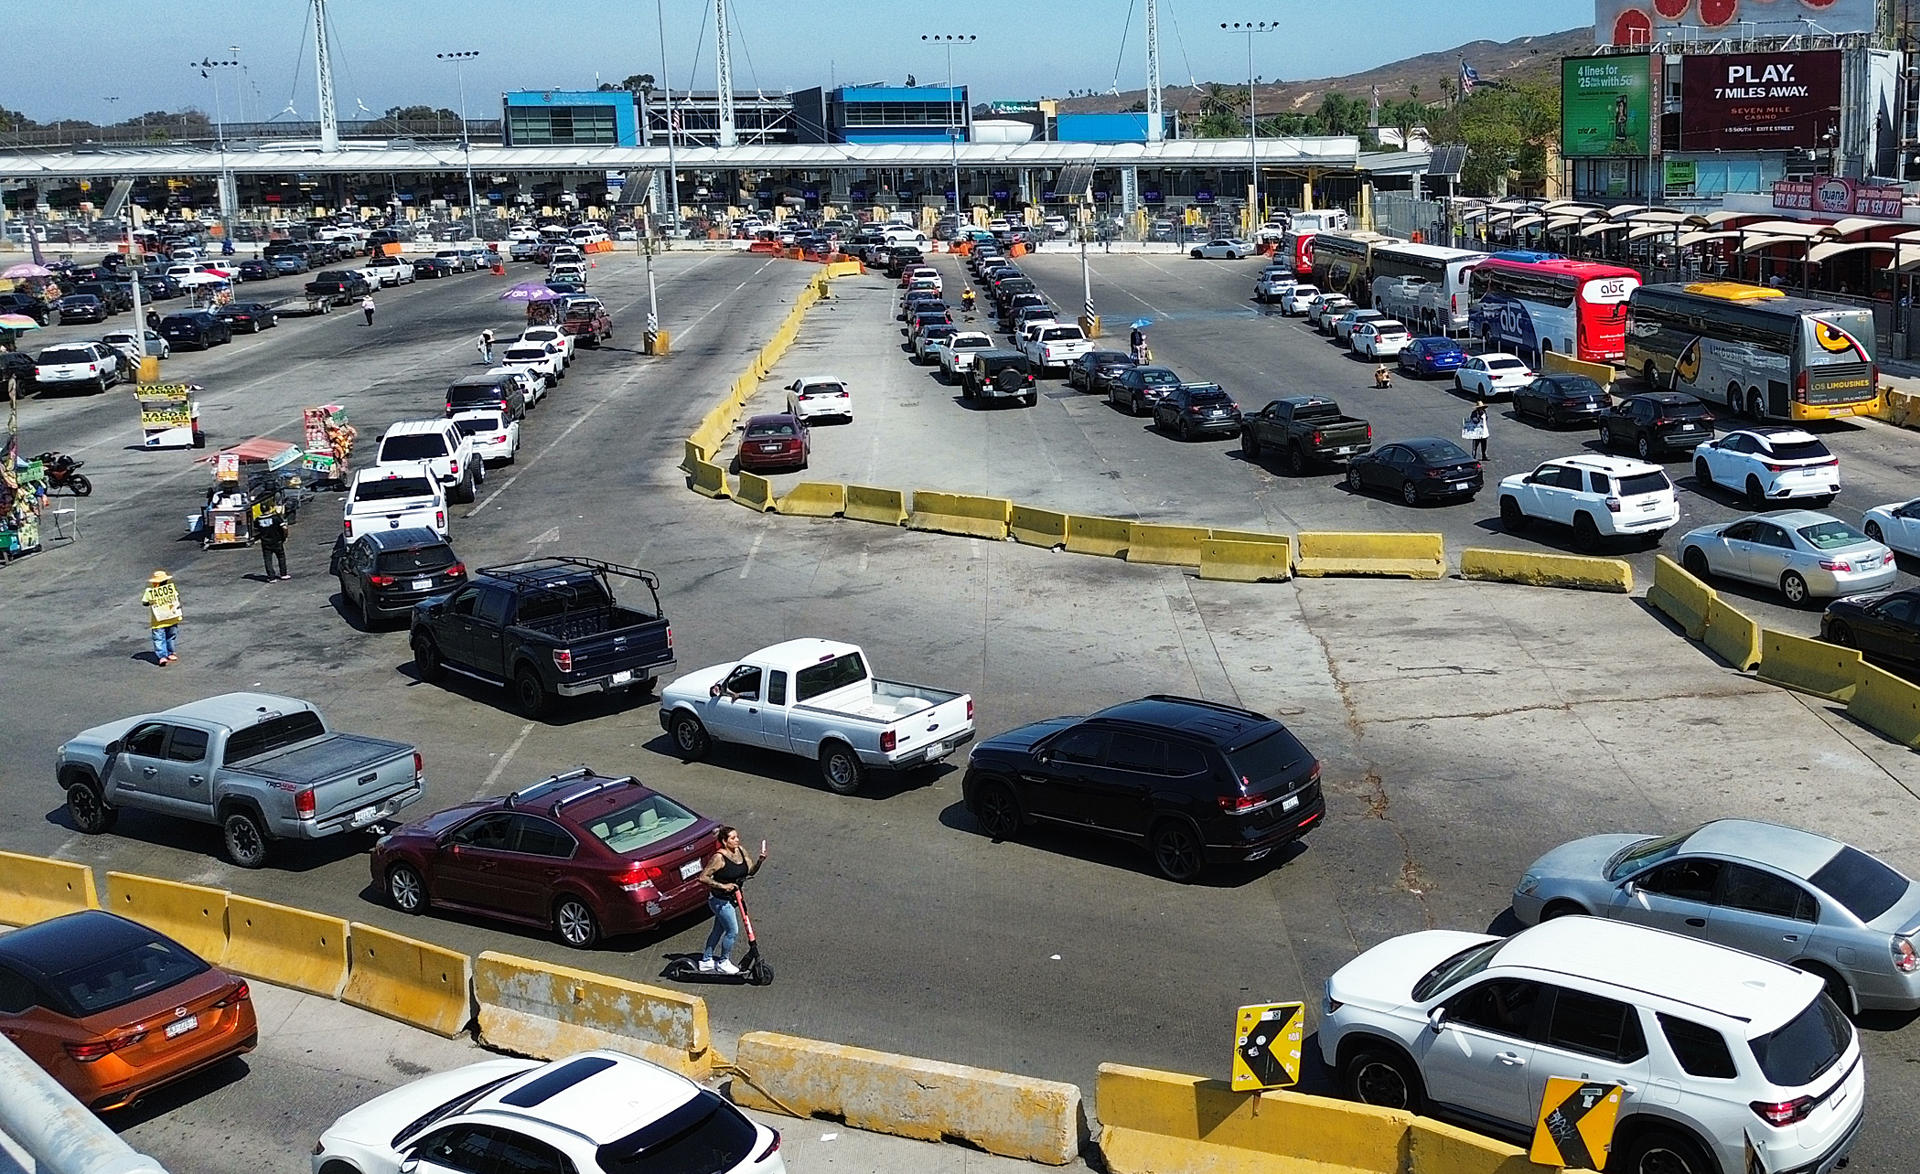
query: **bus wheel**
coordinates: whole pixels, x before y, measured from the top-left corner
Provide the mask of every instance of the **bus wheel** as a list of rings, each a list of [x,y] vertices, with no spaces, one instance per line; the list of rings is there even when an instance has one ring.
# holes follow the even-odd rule
[[[1726,394],[1726,405],[1730,413],[1737,415],[1741,413],[1743,408],[1743,403],[1739,386],[1734,383],[1729,383]]]
[[[1755,421],[1763,420],[1764,402],[1758,389],[1749,390],[1747,402],[1747,414]]]
[[[1642,374],[1644,381],[1649,390],[1662,390],[1659,380],[1657,370],[1650,360],[1644,363]]]

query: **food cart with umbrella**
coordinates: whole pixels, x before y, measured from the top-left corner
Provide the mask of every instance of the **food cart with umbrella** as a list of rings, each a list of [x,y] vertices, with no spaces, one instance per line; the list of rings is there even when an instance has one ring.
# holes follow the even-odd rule
[[[301,483],[303,451],[293,443],[268,437],[256,437],[199,459],[195,463],[214,466],[215,482],[199,512],[187,518],[187,531],[199,537],[203,547],[251,545],[255,538],[255,522],[267,511],[279,509],[287,525],[295,523],[300,505],[311,499],[312,493]]]
[[[563,295],[547,286],[544,282],[535,281],[516,284],[499,295],[499,300],[526,303],[526,321],[529,326],[557,324],[557,304],[562,300]]]
[[[219,272],[201,271],[185,275],[177,279],[178,284],[190,291],[194,310],[210,310],[229,303],[232,299],[232,285],[230,276]]]

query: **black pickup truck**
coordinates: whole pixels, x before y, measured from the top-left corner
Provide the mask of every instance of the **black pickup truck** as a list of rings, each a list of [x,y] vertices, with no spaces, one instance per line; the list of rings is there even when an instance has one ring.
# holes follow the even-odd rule
[[[644,698],[653,692],[659,677],[675,667],[671,629],[658,601],[658,579],[652,572],[580,557],[554,557],[522,563],[481,568],[458,590],[417,603],[412,617],[411,641],[416,669],[422,678],[433,682],[449,671],[507,687],[518,709],[530,719],[546,713],[554,698],[632,689]],[[635,580],[649,591],[651,610],[616,603],[612,580]]]
[[[1369,422],[1342,414],[1338,403],[1329,397],[1297,396],[1273,400],[1258,413],[1244,416],[1241,426],[1241,450],[1249,460],[1258,461],[1269,449],[1282,454],[1290,472],[1299,476],[1315,465],[1341,460],[1371,451],[1372,431]]]
[[[318,274],[304,285],[304,291],[310,299],[323,297],[336,306],[347,305],[372,292],[372,287],[359,273],[351,271],[326,271]]]

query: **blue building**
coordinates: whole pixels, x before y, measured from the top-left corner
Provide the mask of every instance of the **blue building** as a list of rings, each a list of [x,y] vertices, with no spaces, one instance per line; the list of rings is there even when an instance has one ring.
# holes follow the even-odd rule
[[[626,90],[592,91],[539,90],[509,92],[504,95],[503,140],[505,146],[565,146],[598,145],[633,147],[642,146],[635,94]]]
[[[945,142],[957,131],[959,142],[972,141],[972,121],[967,87],[921,86],[908,87],[862,86],[824,90],[818,87],[792,93],[797,141],[815,143],[888,143]]]
[[[1097,143],[1146,142],[1148,138],[1149,115],[1143,112],[1061,114],[1054,119],[1054,140],[1062,142]]]

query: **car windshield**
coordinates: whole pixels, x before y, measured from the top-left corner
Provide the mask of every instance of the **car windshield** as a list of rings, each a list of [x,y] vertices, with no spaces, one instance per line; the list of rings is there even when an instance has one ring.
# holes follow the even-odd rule
[[[394,500],[406,498],[431,496],[432,484],[428,479],[420,477],[396,477],[363,480],[357,487],[354,494],[355,500],[364,502]]]
[[[1862,922],[1871,922],[1886,912],[1908,892],[1911,883],[1906,877],[1875,858],[1850,846],[1844,846],[1834,857],[1808,878],[1811,883],[1843,906]]]
[[[1490,965],[1508,939],[1503,938],[1471,946],[1451,956],[1430,970],[1415,984],[1410,993],[1413,1001],[1425,1001],[1438,991],[1450,988],[1459,982],[1482,972]]]
[[[1753,1038],[1749,1045],[1763,1073],[1771,1083],[1787,1088],[1798,1088],[1806,1085],[1832,1067],[1844,1054],[1853,1032],[1851,1023],[1828,996],[1822,993],[1797,1016],[1779,1029]]]
[[[1664,837],[1650,838],[1638,841],[1617,852],[1608,862],[1605,871],[1608,880],[1616,880],[1628,874],[1664,860],[1678,852],[1686,840],[1694,834],[1697,828]]]
[[[1865,543],[1869,540],[1862,534],[1843,522],[1836,519],[1796,529],[1796,533],[1815,550],[1828,551]]]
[[[447,456],[445,437],[437,433],[417,433],[385,437],[381,446],[378,461],[422,460]]]
[[[1656,471],[1647,473],[1627,475],[1621,478],[1618,483],[1618,492],[1620,496],[1632,496],[1664,492],[1670,488],[1671,484],[1664,473]]]
[[[381,551],[376,558],[376,568],[379,572],[391,574],[424,571],[436,571],[450,566],[458,561],[451,548],[443,544]]]
[[[596,819],[586,829],[616,854],[628,854],[663,842],[698,824],[699,817],[663,795],[653,794]]]
[[[130,1003],[159,990],[166,989],[211,968],[206,962],[168,941],[156,939],[50,977],[49,986],[77,1017],[85,1017]]]
[[[748,426],[745,434],[747,438],[791,438],[797,436],[797,430],[792,422],[786,421],[755,422]]]
[[[1179,381],[1178,376],[1171,369],[1157,368],[1135,368],[1134,370],[1139,382],[1149,385],[1176,385]]]

